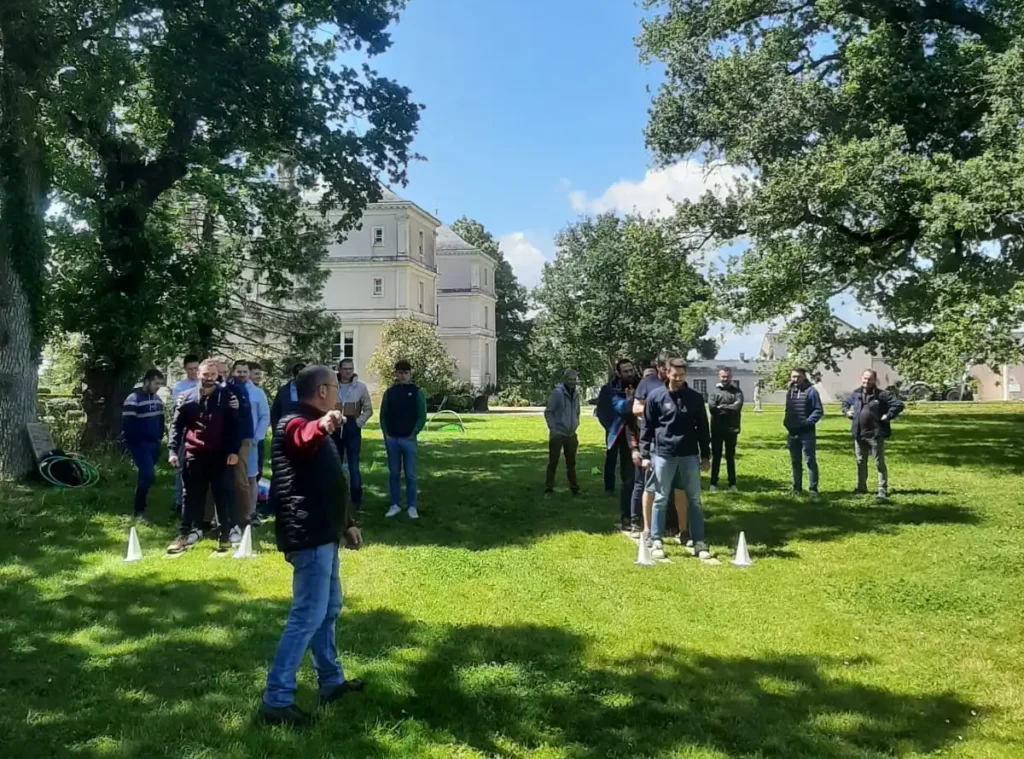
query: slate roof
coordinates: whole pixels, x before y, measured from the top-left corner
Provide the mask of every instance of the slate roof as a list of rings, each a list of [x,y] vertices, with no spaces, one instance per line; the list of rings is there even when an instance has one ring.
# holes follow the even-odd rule
[[[462,238],[447,225],[443,224],[437,228],[435,249],[438,253],[447,252],[480,252],[477,248]]]

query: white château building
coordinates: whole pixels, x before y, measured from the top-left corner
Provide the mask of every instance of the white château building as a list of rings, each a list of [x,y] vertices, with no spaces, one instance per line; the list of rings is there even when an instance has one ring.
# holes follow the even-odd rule
[[[332,355],[335,363],[344,357],[354,359],[356,370],[373,390],[378,378],[366,375],[366,368],[386,322],[400,318],[413,318],[436,327],[450,354],[457,360],[460,379],[482,388],[493,383],[496,375],[496,335],[494,327],[494,260],[459,237],[432,214],[384,188],[380,201],[368,205],[359,228],[351,231],[343,243],[330,245],[325,266],[331,274],[323,290],[324,307],[338,317],[341,324]]]

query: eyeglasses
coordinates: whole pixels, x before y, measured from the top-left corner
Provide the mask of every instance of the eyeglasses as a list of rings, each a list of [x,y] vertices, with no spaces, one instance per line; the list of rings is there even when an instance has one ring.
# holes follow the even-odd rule
[[[327,387],[332,388],[336,390],[340,387],[337,383],[324,383],[319,386],[320,387]]]

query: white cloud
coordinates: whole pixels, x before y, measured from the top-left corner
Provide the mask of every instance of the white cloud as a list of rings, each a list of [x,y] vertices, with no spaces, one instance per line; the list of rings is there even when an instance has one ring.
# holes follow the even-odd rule
[[[590,198],[585,191],[575,190],[568,193],[570,206],[577,212],[598,214],[613,211],[619,213],[638,213],[644,215],[666,215],[672,211],[674,202],[697,199],[708,191],[718,194],[723,193],[739,177],[746,173],[741,169],[723,164],[709,166],[690,160],[684,160],[662,169],[648,170],[641,181],[623,179],[609,186],[599,197]]]
[[[537,245],[532,242],[524,232],[516,232],[502,236],[499,240],[499,246],[503,254],[510,264],[519,282],[529,288],[537,286],[540,282],[544,263],[551,260],[551,256],[546,256]]]

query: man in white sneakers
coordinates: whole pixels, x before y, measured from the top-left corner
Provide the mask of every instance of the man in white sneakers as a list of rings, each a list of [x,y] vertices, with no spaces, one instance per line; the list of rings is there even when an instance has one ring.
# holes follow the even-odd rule
[[[410,362],[402,359],[395,364],[394,382],[382,396],[380,423],[386,448],[389,471],[389,486],[391,505],[385,516],[391,518],[400,514],[401,470],[405,471],[407,516],[411,519],[418,519],[416,466],[417,454],[417,437],[426,424],[426,402],[424,394],[412,381],[412,368]]]

